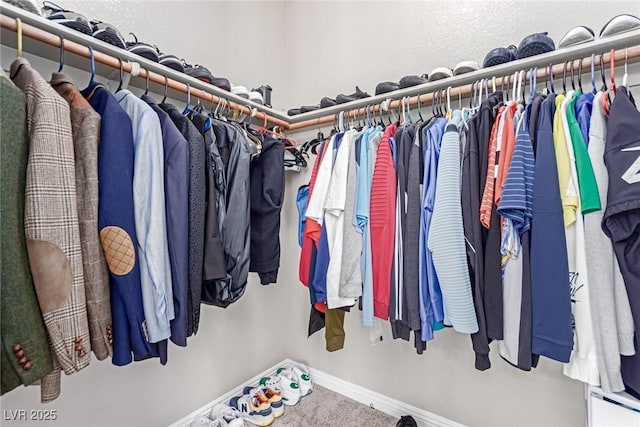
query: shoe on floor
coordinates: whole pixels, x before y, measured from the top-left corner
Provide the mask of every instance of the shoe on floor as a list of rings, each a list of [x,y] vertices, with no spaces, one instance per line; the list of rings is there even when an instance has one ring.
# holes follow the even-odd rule
[[[428,74],[423,74],[422,76],[410,75],[402,77],[399,83],[399,88],[402,89],[415,86],[422,84],[427,83],[428,79]]]
[[[415,419],[411,416],[409,415],[404,415],[406,416],[401,416],[400,420],[397,422],[396,427],[417,427],[417,423]]]
[[[270,404],[274,417],[277,418],[284,414],[284,405],[282,399],[282,394],[280,390],[275,390],[267,386],[253,387],[248,386],[243,389],[243,394],[252,396],[253,394],[257,397],[260,402],[267,402]]]
[[[289,371],[283,374],[277,374],[273,376],[263,378],[258,382],[262,386],[266,386],[277,392],[280,392],[282,396],[282,400],[285,405],[291,406],[297,404],[301,396],[300,387],[295,376],[292,372]]]
[[[278,375],[285,371],[292,371],[299,385],[300,393],[302,397],[309,395],[313,390],[313,385],[308,368],[304,365],[297,362],[292,362],[280,368],[276,372]]]
[[[544,33],[537,33],[529,35],[522,40],[516,52],[516,58],[521,59],[549,52],[555,50],[555,44],[545,31]]]
[[[225,426],[234,427],[244,427],[244,421],[242,415],[238,409],[229,406],[225,404],[221,403],[213,407],[210,413],[209,418],[213,420],[218,420],[223,421]]]
[[[92,36],[96,38],[112,45],[118,47],[122,49],[126,49],[126,43],[123,37],[117,28],[110,24],[101,21],[97,21],[93,20],[91,24],[93,28]]]
[[[92,35],[93,31],[88,18],[84,15],[67,10],[49,1],[43,2],[42,15],[52,22],[55,22],[88,35]]]
[[[203,416],[198,416],[190,423],[190,427],[226,427],[229,425],[222,420],[212,420]]]
[[[229,405],[234,408],[238,409],[244,420],[261,427],[268,426],[273,422],[275,418],[271,409],[268,403],[259,402],[256,396],[244,395],[231,398]]]
[[[378,95],[391,92],[399,89],[399,84],[394,82],[389,81],[378,83],[375,89],[375,95]]]
[[[513,61],[516,59],[517,46],[511,45],[506,48],[500,47],[492,50],[487,53],[483,62],[483,68],[491,67],[494,66]]]
[[[133,53],[145,58],[154,62],[159,62],[159,52],[157,48],[151,45],[145,43],[139,42],[137,36],[131,32],[130,35],[134,37],[134,42],[126,42],[126,47],[129,52]]]

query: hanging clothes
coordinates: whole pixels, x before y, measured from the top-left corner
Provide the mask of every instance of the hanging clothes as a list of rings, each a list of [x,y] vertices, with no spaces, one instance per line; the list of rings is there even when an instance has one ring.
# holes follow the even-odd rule
[[[117,366],[127,365],[133,361],[133,354],[144,358],[152,353],[147,338],[142,296],[139,262],[136,252],[138,245],[134,216],[133,193],[134,151],[132,125],[129,117],[112,94],[101,85],[92,82],[81,94],[101,116],[100,141],[98,148],[98,182],[99,186],[98,225],[100,237],[110,275],[110,290],[112,325],[107,331],[107,336],[113,347],[112,363]],[[117,169],[113,168],[113,164],[120,165]]]
[[[29,265],[24,223],[27,164],[29,153],[29,141],[27,131],[27,108],[25,96],[0,70],[0,139],[2,143],[0,149],[0,204],[2,208],[2,214],[0,218],[0,238],[2,242],[0,256],[1,269],[0,274],[0,369],[1,385],[0,394],[4,394],[22,385],[31,385],[53,371],[52,356]]]
[[[87,315],[82,256],[77,210],[74,155],[69,106],[24,58],[18,58],[11,65],[11,79],[26,94],[27,108],[27,128],[29,139],[29,157],[27,167],[27,185],[25,193],[25,234],[32,276],[52,350],[54,371],[41,379],[41,401],[46,402],[56,399],[60,393],[60,374],[63,369],[67,375],[78,371],[89,365],[91,348]]]
[[[206,263],[204,253],[205,217],[206,204],[205,195],[205,153],[203,136],[187,117],[181,114],[174,105],[166,103],[160,103],[159,108],[166,112],[188,143],[189,153],[189,173],[188,210],[189,214],[188,231],[189,249],[188,253],[189,267],[189,287],[190,291],[187,306],[188,313],[187,322],[187,336],[194,334],[198,331],[200,315],[200,305],[204,278],[203,273],[203,267]]]
[[[638,220],[640,216],[640,157],[638,153],[638,133],[640,129],[640,114],[633,99],[625,87],[619,87],[611,105],[606,138],[604,159],[609,175],[609,184],[607,192],[607,207],[604,214],[602,225],[603,230],[612,241],[621,272],[625,282],[635,326],[635,356],[622,356],[622,375],[625,387],[637,396],[640,396],[640,265],[638,258],[640,241],[638,233]]]
[[[187,344],[188,329],[189,269],[189,238],[188,234],[189,206],[188,200],[189,192],[189,150],[188,143],[179,131],[166,112],[160,108],[153,98],[144,94],[141,99],[151,107],[158,117],[162,134],[164,163],[164,187],[167,241],[171,273],[172,292],[174,311],[174,317],[170,322],[171,334],[170,338],[173,343],[184,348]]]
[[[277,282],[278,272],[280,265],[280,215],[284,199],[285,186],[284,165],[284,144],[282,140],[274,138],[267,134],[261,134],[261,153],[251,161],[250,175],[251,191],[251,215],[250,219],[251,227],[251,254],[249,271],[258,273],[261,284],[265,285]]]
[[[605,211],[599,210],[585,215],[585,239],[587,263],[587,270],[590,281],[591,298],[590,299],[598,366],[602,388],[607,392],[617,392],[625,390],[621,373],[621,355],[632,356],[635,351],[633,342],[634,330],[633,321],[627,293],[617,260],[615,257],[612,244],[603,231],[601,225]],[[599,91],[593,99],[593,109],[590,116],[588,153],[592,164],[600,199],[606,201],[608,186],[608,174],[604,161],[605,145],[607,126],[607,116],[602,105],[603,93]],[[614,319],[610,318],[612,313],[616,314]]]
[[[75,160],[75,173],[78,209],[78,213],[87,309],[91,347],[98,360],[103,360],[112,354],[112,349],[108,332],[112,325],[108,272],[98,233],[98,207],[99,203],[98,182],[98,150],[100,134],[100,116],[83,97],[71,79],[62,73],[53,73],[50,84],[69,104]]]

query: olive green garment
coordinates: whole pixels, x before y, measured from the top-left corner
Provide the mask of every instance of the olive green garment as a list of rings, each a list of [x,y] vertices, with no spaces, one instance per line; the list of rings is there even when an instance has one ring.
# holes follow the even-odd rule
[[[583,93],[579,90],[575,90],[569,105],[567,107],[567,120],[569,127],[572,145],[573,146],[577,172],[581,206],[581,211],[583,215],[601,210],[601,204],[597,184],[590,159],[588,153],[586,144],[575,115],[575,106],[577,98]]]
[[[1,395],[21,385],[29,385],[53,371],[51,354],[42,317],[31,276],[25,238],[24,223],[24,205],[28,149],[25,98],[21,91],[3,75],[0,75],[0,139],[1,143],[0,162],[0,249],[1,256],[0,289],[0,315],[1,319],[0,356]]]
[[[336,351],[341,349],[344,347],[345,337],[344,325],[345,311],[340,308],[335,309],[327,309],[325,315],[325,332],[326,350],[330,352]]]

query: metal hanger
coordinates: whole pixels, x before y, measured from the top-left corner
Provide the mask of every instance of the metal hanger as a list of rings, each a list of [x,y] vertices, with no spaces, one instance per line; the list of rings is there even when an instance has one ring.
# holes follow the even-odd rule
[[[579,60],[577,76],[578,86],[580,92],[583,92],[582,81],[582,59]]]
[[[615,77],[615,50],[611,48],[609,56],[610,68],[610,77],[612,88],[614,95],[617,93],[617,89]]]
[[[601,53],[599,59],[600,66],[600,70],[602,82],[603,84],[601,90],[606,92],[607,88],[607,84],[605,75],[604,64],[604,58],[603,60],[604,53]]]
[[[571,60],[571,69],[570,67],[571,82],[572,90],[574,91],[576,90],[575,83],[574,64],[575,61]]]
[[[591,70],[591,81],[592,93],[595,95],[597,93],[597,89],[595,81],[595,54],[592,54],[591,57],[590,72]]]
[[[145,90],[144,95],[148,95],[149,87],[149,81],[150,77],[149,70],[147,69],[145,69],[146,78],[145,79]]]
[[[554,79],[553,69],[553,65],[551,64],[550,63],[548,70],[549,68],[549,81],[551,92],[555,94]]]
[[[163,98],[161,102],[161,103],[165,103],[167,98],[168,92],[168,79],[166,75],[164,75],[165,82],[164,89]]]
[[[95,75],[95,61],[93,47],[89,45],[90,57],[90,80],[88,86],[90,86],[94,83]]]
[[[564,63],[563,70],[563,81],[562,85],[564,94],[568,93],[567,92],[566,87],[566,79],[567,65],[569,61],[567,61]]]
[[[622,82],[622,86],[625,86],[623,87],[628,88],[628,72],[627,68],[628,54],[628,50],[629,49],[625,48],[625,53],[624,72]]]
[[[419,119],[418,123],[424,122],[424,119],[422,115],[421,106],[421,96],[419,93],[417,96],[417,107]]]
[[[59,64],[58,73],[62,72],[64,65],[64,56],[65,58],[64,49],[64,39],[61,35],[60,37],[60,47],[59,60]]]
[[[123,89],[122,88],[124,75],[123,62],[121,58],[118,58],[119,62],[120,70],[120,75],[119,73],[120,78],[118,87],[116,90],[116,92],[118,92]]]
[[[186,115],[190,112],[191,112],[190,104],[191,100],[191,88],[189,83],[186,83],[187,89],[187,96],[186,105],[184,109],[182,114],[185,115]]]

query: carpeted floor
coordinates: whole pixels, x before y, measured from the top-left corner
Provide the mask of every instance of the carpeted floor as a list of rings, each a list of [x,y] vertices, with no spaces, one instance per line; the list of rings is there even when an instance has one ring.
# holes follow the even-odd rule
[[[348,427],[395,427],[397,420],[393,417],[339,394],[316,385],[312,393],[304,398],[295,406],[285,406],[285,414],[275,420],[272,426],[277,427],[327,427],[331,426]]]

